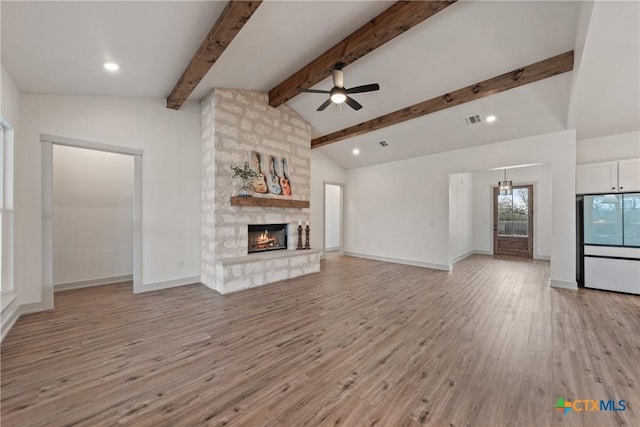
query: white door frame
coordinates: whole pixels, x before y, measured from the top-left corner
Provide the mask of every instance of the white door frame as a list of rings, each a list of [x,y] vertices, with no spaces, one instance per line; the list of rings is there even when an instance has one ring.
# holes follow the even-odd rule
[[[323,221],[322,228],[322,251],[323,257],[326,247],[326,186],[331,185],[340,187],[340,221],[339,244],[339,254],[344,256],[344,208],[345,190],[345,186],[343,183],[328,181],[323,181],[323,189],[322,210]]]
[[[134,161],[133,244],[133,293],[141,293],[142,279],[142,241],[141,232],[142,210],[142,150],[123,147],[88,141],[45,134],[40,134],[41,145],[42,177],[42,297],[43,309],[52,309],[54,304],[53,271],[53,145],[73,147],[134,156]]]

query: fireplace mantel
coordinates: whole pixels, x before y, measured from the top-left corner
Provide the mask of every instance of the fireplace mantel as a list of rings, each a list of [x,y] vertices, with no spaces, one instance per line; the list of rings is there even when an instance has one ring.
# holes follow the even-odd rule
[[[231,197],[230,202],[232,206],[240,206],[263,207],[297,208],[309,208],[311,203],[307,200],[301,200],[279,199],[271,198],[249,197]]]

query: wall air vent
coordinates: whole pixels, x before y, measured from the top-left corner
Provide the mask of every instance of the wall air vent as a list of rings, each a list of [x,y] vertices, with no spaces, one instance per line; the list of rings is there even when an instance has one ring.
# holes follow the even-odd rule
[[[481,118],[478,114],[471,116],[464,119],[466,124],[468,125],[472,125],[477,124],[481,122]]]
[[[381,145],[379,146],[386,147],[389,145],[385,140],[384,140],[377,142]]]

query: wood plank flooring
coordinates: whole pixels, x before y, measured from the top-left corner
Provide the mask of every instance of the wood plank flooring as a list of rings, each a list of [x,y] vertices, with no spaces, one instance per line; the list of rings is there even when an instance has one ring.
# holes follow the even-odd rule
[[[1,346],[1,426],[234,426],[502,426],[585,426],[640,425],[640,297],[589,290],[576,292],[553,289],[547,285],[548,263],[473,256],[457,264],[452,273],[347,257],[326,261],[320,273],[221,297],[201,284],[133,296],[130,283],[56,293],[54,311],[22,316]],[[568,399],[626,399],[626,412],[570,412],[567,416],[552,408],[559,396]]]

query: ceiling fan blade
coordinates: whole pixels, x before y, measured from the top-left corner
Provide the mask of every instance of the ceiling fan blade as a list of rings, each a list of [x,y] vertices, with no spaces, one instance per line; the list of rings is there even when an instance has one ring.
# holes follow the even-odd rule
[[[330,92],[331,91],[323,90],[322,90],[304,89],[301,89],[300,92],[311,93],[316,93],[329,94]]]
[[[348,96],[347,96],[345,101],[349,106],[355,110],[358,110],[362,108],[362,105],[356,101],[352,98]]]
[[[318,107],[317,111],[322,111],[328,107],[332,102],[330,98],[329,98],[322,104]]]
[[[369,84],[355,87],[348,89],[345,91],[349,94],[368,92],[375,91],[379,90],[380,88],[379,84],[375,83],[377,84]]]
[[[333,78],[333,82],[335,87],[343,88],[344,86],[344,82],[343,73],[341,70],[335,69],[332,72]]]

